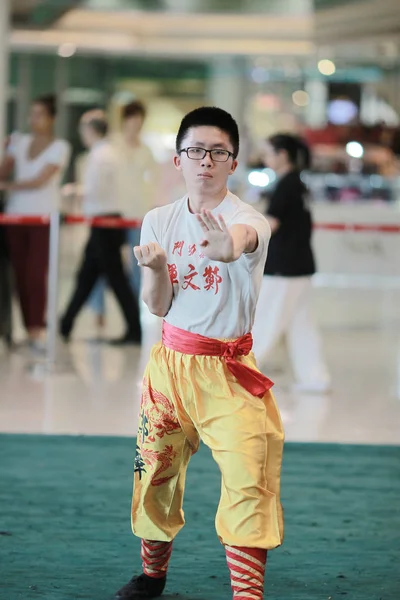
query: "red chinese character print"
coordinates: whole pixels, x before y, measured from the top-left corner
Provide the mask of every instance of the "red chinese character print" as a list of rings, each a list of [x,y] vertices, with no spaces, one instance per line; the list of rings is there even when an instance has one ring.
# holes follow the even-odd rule
[[[196,252],[196,246],[197,245],[193,244],[189,246],[189,251],[188,249],[189,256],[191,256],[195,254]]]
[[[191,264],[189,264],[189,272],[188,274],[184,276],[185,282],[182,286],[182,290],[187,290],[189,287],[195,290],[200,290],[200,287],[192,283],[193,278],[199,274],[196,270],[195,272],[195,267]]]
[[[172,254],[176,254],[175,253],[176,250],[180,257],[181,256],[182,256],[183,247],[184,245],[184,241],[178,241],[174,243]]]
[[[220,269],[215,265],[214,270],[211,266],[207,266],[203,274],[203,278],[205,279],[205,285],[204,289],[208,291],[215,288],[215,296],[219,290],[219,285],[222,281],[222,277],[218,274]]]
[[[200,259],[206,258],[205,257],[204,253],[200,253],[199,256]]]
[[[177,284],[178,284],[178,273],[177,269],[176,264],[168,264],[168,269],[170,280],[172,285]]]

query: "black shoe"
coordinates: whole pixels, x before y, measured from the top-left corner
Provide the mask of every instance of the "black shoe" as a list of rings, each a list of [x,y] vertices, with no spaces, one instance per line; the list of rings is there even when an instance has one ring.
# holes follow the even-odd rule
[[[133,334],[128,332],[123,336],[120,338],[109,340],[108,343],[114,346],[139,345],[141,344],[141,335],[139,334]]]
[[[166,584],[166,577],[159,579],[152,578],[142,573],[140,576],[133,577],[129,582],[116,593],[114,600],[134,600],[138,598],[157,598],[162,594]]]
[[[68,343],[69,342],[72,329],[72,326],[68,323],[66,322],[65,318],[61,318],[59,322],[59,333],[62,338],[63,338],[64,342]]]

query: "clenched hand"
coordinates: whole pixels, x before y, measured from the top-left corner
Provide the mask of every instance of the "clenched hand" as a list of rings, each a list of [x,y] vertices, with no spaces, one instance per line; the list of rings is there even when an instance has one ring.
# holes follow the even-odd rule
[[[147,267],[151,269],[156,271],[160,271],[166,267],[167,263],[167,256],[165,252],[158,243],[154,242],[148,243],[150,244],[139,246],[135,246],[133,250],[139,266],[143,267]]]

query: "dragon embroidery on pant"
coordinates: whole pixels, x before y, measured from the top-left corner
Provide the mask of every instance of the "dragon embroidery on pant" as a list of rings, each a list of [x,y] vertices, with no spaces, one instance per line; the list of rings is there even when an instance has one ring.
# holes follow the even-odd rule
[[[148,435],[148,441],[155,442],[155,435],[161,439],[166,435],[170,435],[176,432],[180,431],[181,427],[177,418],[175,408],[172,402],[162,393],[152,389],[147,380],[145,380],[143,385],[142,402],[143,426],[143,436],[146,432],[146,438]],[[145,427],[149,428],[145,433]]]
[[[150,467],[151,471],[155,470],[152,476],[152,485],[161,485],[170,480],[173,476],[159,477],[162,473],[172,466],[173,459],[177,456],[171,444],[167,446],[162,450],[155,450],[151,448],[146,448],[146,443],[155,444],[157,438],[161,439],[166,435],[170,435],[180,431],[181,427],[179,423],[173,403],[162,393],[152,389],[146,378],[143,383],[143,389],[138,434],[138,440],[134,465],[134,471],[138,473],[141,481],[143,473],[147,473],[146,467]]]
[[[142,449],[142,453],[143,459],[146,465],[148,464],[152,469],[159,465],[158,469],[153,474],[151,482],[153,486],[159,486],[169,481],[174,476],[169,476],[159,477],[161,474],[172,466],[173,460],[178,454],[174,450],[172,445],[167,445],[162,452],[149,449]]]

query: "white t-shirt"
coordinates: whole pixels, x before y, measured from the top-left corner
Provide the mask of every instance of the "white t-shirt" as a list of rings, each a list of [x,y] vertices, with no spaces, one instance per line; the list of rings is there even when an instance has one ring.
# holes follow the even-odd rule
[[[202,249],[199,245],[203,237],[202,229],[195,216],[188,209],[188,195],[172,204],[154,209],[147,214],[142,224],[141,245],[156,241],[167,253],[169,271],[174,293],[171,308],[164,320],[170,324],[190,332],[213,338],[236,338],[248,333],[252,330],[256,305],[260,289],[270,236],[270,228],[264,216],[228,191],[224,200],[212,211],[214,215],[222,214],[228,227],[237,224],[245,224],[254,228],[258,234],[258,247],[252,254],[243,254],[236,262],[224,263],[210,260],[202,254]]]
[[[83,212],[88,216],[93,216],[105,214],[115,214],[121,212],[120,203],[121,192],[120,191],[120,182],[118,174],[118,155],[114,148],[108,139],[104,138],[95,143],[90,150],[86,158],[82,181],[83,193]]]
[[[118,175],[120,179],[119,185],[120,199],[121,204],[120,209],[124,216],[132,218],[143,218],[155,202],[155,197],[158,180],[159,179],[158,168],[151,151],[144,143],[134,148],[130,147],[120,134],[111,139],[118,156]]]
[[[48,214],[59,207],[61,197],[60,190],[62,179],[70,158],[71,150],[69,143],[61,139],[56,139],[42,152],[31,160],[28,155],[33,135],[14,133],[11,137],[10,145],[7,150],[7,154],[13,157],[15,162],[14,175],[14,181],[25,181],[37,178],[47,165],[57,165],[61,168],[41,187],[35,189],[14,191],[10,192],[6,209],[8,213],[15,214],[37,215]]]

